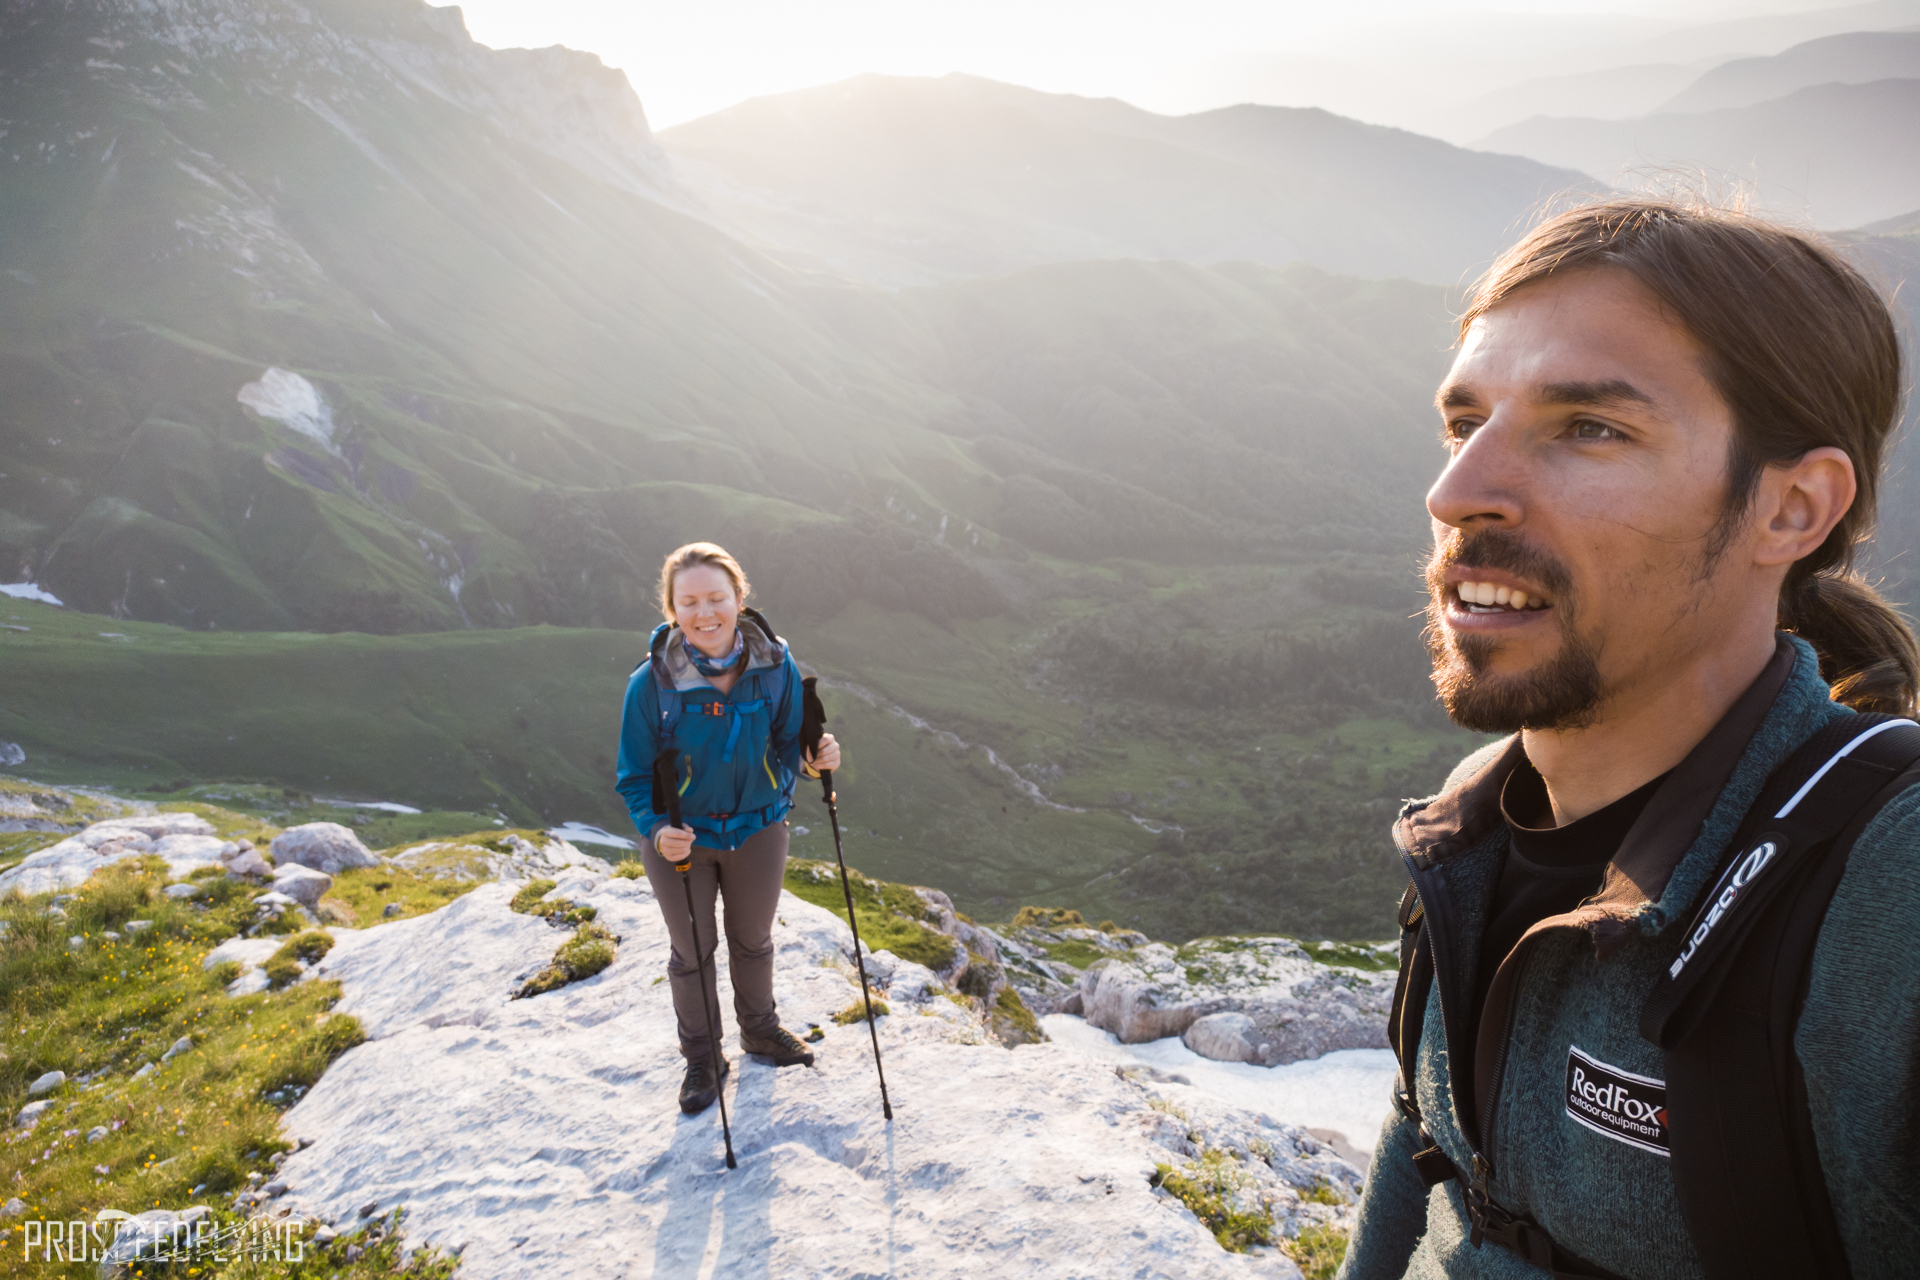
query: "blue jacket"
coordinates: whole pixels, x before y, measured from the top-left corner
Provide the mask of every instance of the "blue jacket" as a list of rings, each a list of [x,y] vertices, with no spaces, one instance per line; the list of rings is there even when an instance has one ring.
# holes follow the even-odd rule
[[[682,822],[695,831],[698,845],[734,850],[789,811],[800,759],[803,698],[800,675],[787,646],[755,612],[743,611],[738,624],[747,644],[745,669],[729,694],[722,695],[686,656],[680,629],[663,623],[651,636],[649,657],[629,678],[623,713],[616,783],[638,831],[651,839],[669,820],[652,808],[652,763],[665,745],[678,748]],[[676,698],[682,708],[669,740],[663,740],[663,706]]]
[[[1567,1114],[1565,1086],[1572,1048],[1622,1071],[1660,1078],[1663,1054],[1639,1034],[1637,1015],[1672,951],[1672,938],[1770,773],[1820,726],[1851,711],[1832,702],[1810,646],[1789,636],[1769,671],[1675,772],[1647,808],[1667,817],[1620,850],[1599,893],[1571,914],[1538,924],[1503,1020],[1482,1018],[1474,1057],[1477,1071],[1504,1039],[1504,1072],[1479,1084],[1455,1079],[1461,1018],[1447,1006],[1472,988],[1480,938],[1509,837],[1498,810],[1499,788],[1519,755],[1513,739],[1468,758],[1439,796],[1407,806],[1394,833],[1428,904],[1428,929],[1444,928],[1450,962],[1437,963],[1412,1087],[1430,1131],[1457,1166],[1471,1166],[1472,1132],[1481,1131],[1495,1200],[1512,1213],[1530,1215],[1572,1254],[1628,1280],[1692,1280],[1702,1274],[1665,1158],[1577,1125]],[[1920,922],[1920,786],[1893,799],[1857,837],[1813,955],[1809,993],[1794,1038],[1804,1072],[1821,1166],[1855,1280],[1914,1275],[1920,1256],[1920,950],[1912,941]],[[1374,1154],[1342,1280],[1547,1280],[1548,1273],[1492,1243],[1473,1248],[1459,1182],[1425,1187],[1410,1159],[1420,1144],[1417,1125],[1396,1111],[1389,1116]]]

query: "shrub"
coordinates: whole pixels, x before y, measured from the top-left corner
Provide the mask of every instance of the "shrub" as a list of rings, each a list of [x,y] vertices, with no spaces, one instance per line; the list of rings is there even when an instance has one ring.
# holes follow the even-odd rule
[[[1080,911],[1068,909],[1022,906],[1016,914],[1011,925],[1016,929],[1030,927],[1050,928],[1065,927],[1086,927],[1086,922]]]
[[[646,879],[646,871],[643,863],[638,857],[621,861],[617,864],[613,873],[614,878],[631,879]]]

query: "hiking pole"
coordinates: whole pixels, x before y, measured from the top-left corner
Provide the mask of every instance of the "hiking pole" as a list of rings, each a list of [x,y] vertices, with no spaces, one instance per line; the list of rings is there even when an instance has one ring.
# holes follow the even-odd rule
[[[824,798],[828,809],[849,924],[852,932],[863,998],[886,1120],[891,1121],[893,1116],[885,1082],[875,1020],[847,870],[843,856],[831,770],[820,770]],[[802,742],[809,755],[816,751],[824,731],[825,712],[816,690],[816,677],[806,677],[803,681],[803,715]]]
[[[725,1162],[728,1169],[737,1169],[724,1097],[724,1074],[722,1070],[715,1011],[708,999],[706,979],[706,965],[698,935],[698,917],[690,882],[691,849],[687,861],[673,864],[681,876],[686,897],[698,968],[698,983],[709,1036],[709,1057],[714,1076],[725,1147]],[[654,763],[653,780],[655,813],[665,809],[674,828],[682,826],[678,783],[677,750],[668,748],[661,751]],[[716,934],[716,957],[719,938]],[[717,1000],[717,970],[715,981]]]

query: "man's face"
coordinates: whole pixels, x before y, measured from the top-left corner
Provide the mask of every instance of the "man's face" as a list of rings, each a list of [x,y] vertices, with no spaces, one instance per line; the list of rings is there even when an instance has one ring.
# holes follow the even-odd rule
[[[1641,693],[1652,693],[1691,655],[1724,641],[1739,602],[1740,556],[1709,554],[1726,495],[1733,414],[1706,376],[1699,344],[1661,312],[1653,296],[1625,273],[1600,268],[1528,286],[1474,322],[1437,397],[1450,461],[1427,497],[1436,539],[1428,569],[1430,644],[1442,698],[1456,722],[1485,732],[1577,728]]]

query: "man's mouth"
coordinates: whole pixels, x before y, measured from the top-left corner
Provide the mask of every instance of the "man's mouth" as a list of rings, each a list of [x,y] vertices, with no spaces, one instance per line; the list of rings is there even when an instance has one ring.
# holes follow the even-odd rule
[[[1551,607],[1551,601],[1539,594],[1488,582],[1465,581],[1453,584],[1453,593],[1459,605],[1470,614],[1524,613],[1542,611]]]

